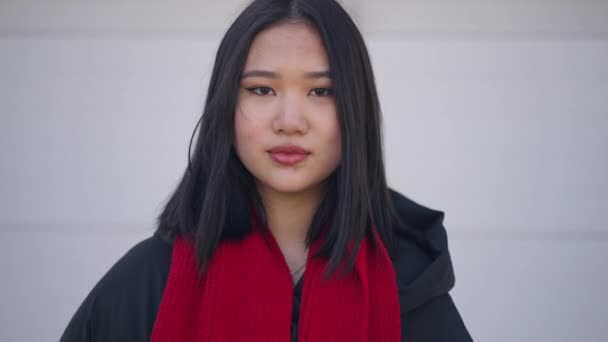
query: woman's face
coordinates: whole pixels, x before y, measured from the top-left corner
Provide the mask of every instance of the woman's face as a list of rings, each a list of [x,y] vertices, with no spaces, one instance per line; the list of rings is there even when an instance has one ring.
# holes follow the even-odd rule
[[[321,190],[325,179],[337,168],[341,158],[341,144],[340,129],[329,71],[328,57],[316,29],[304,22],[279,23],[259,33],[252,43],[242,75],[235,118],[235,148],[239,158],[256,179],[258,188],[263,193],[271,192],[292,193]]]

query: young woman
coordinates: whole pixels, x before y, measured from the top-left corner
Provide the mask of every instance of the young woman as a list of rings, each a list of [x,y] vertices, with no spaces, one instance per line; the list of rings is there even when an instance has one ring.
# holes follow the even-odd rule
[[[180,183],[164,208],[155,234],[134,247],[109,270],[83,302],[63,334],[62,341],[302,341],[426,341],[471,341],[470,337],[448,293],[454,283],[442,212],[428,209],[387,188],[381,146],[380,109],[368,53],[358,29],[337,2],[330,0],[255,0],[240,14],[223,38],[217,54],[194,152]]]

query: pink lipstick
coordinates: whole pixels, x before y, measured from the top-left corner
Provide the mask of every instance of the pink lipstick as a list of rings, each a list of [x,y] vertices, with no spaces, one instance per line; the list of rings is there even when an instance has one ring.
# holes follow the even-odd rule
[[[297,164],[301,162],[307,158],[310,153],[306,150],[296,145],[282,145],[271,148],[269,152],[272,159],[278,163],[287,166],[292,166]]]

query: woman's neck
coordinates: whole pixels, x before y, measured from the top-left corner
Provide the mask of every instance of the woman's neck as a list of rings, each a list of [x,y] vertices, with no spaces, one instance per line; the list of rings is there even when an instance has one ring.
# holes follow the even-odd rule
[[[318,187],[298,193],[285,193],[276,191],[263,186],[257,186],[265,206],[269,230],[272,232],[277,241],[290,244],[295,243],[304,243],[313,217],[323,196],[323,187]]]

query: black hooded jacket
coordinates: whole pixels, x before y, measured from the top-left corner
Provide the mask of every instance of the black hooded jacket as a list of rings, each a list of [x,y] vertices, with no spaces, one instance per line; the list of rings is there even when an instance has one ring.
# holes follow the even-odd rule
[[[397,254],[393,261],[396,274],[400,303],[402,334],[403,341],[416,342],[464,342],[472,340],[449,293],[454,285],[455,279],[448,247],[446,231],[443,225],[444,213],[424,207],[391,189],[391,198],[402,222],[396,226]],[[173,245],[156,233],[133,247],[119,260],[110,269],[95,286],[75,313],[61,337],[61,342],[99,342],[103,341],[122,342],[149,341],[169,272]],[[294,310],[292,318],[292,334],[296,336],[301,285],[301,280],[294,289]]]

